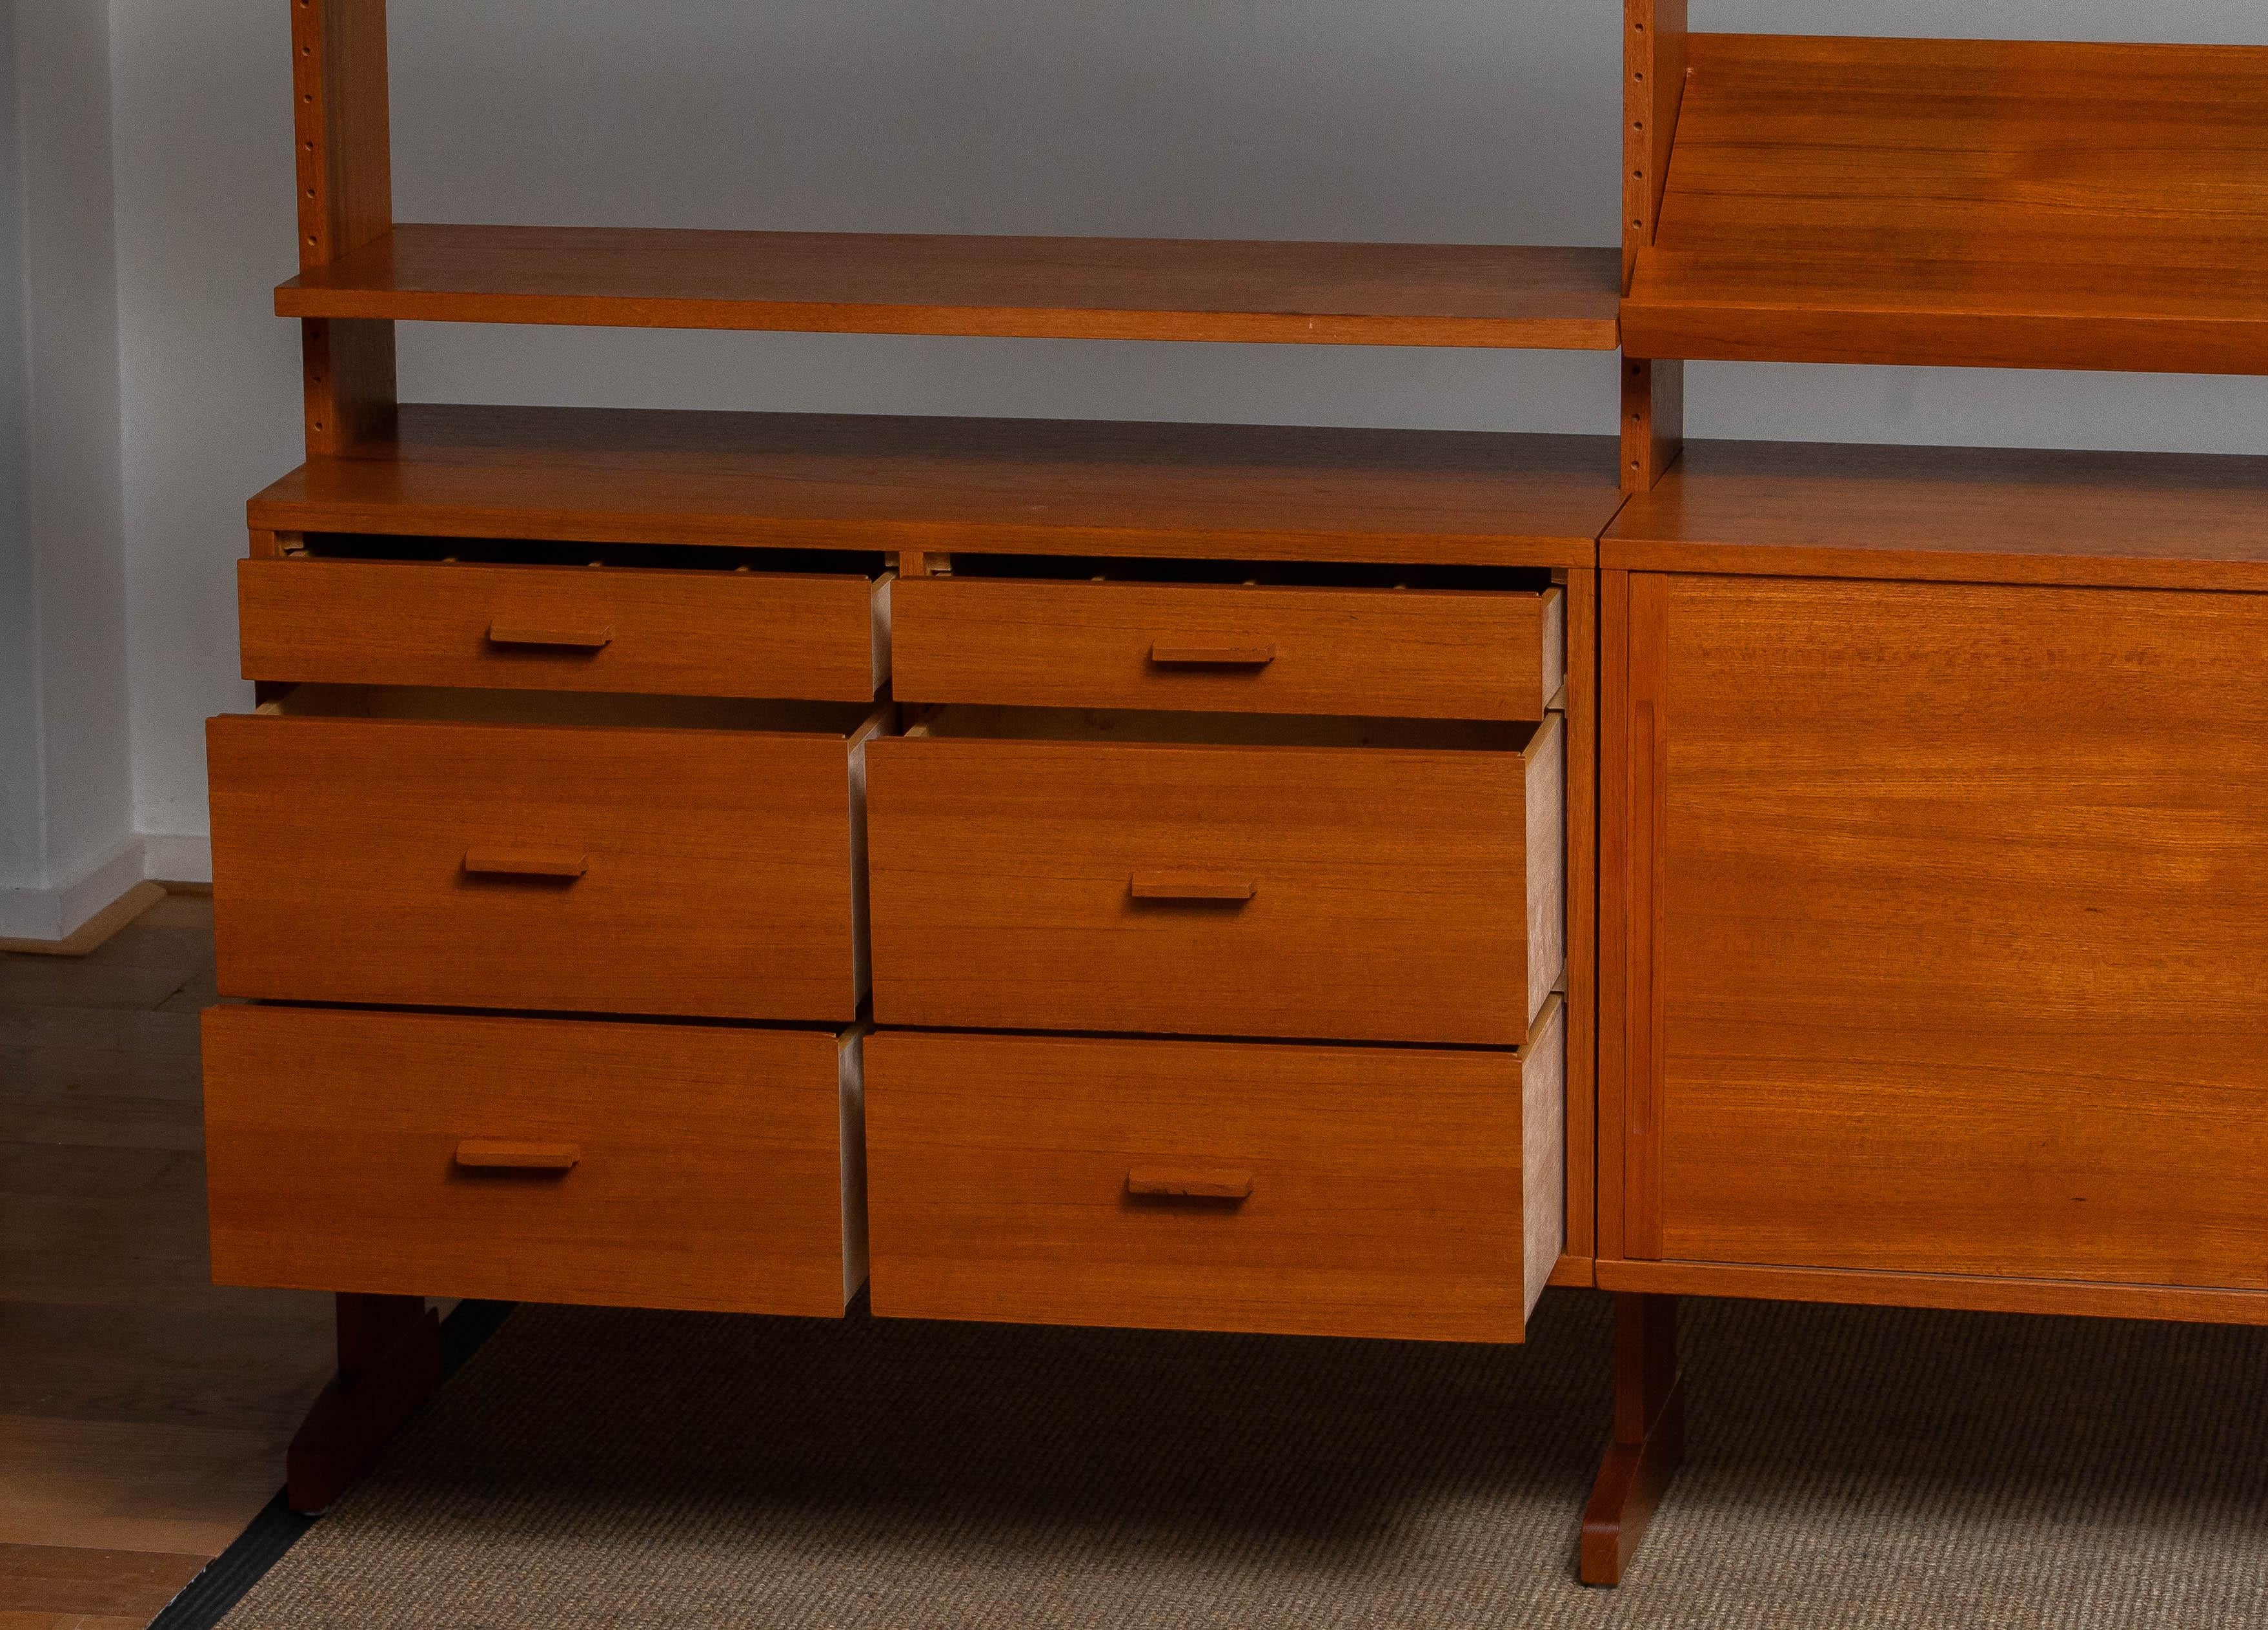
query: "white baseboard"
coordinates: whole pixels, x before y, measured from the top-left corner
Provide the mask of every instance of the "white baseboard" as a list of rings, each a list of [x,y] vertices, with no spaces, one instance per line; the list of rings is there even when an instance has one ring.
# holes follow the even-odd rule
[[[145,851],[145,877],[163,883],[209,885],[212,880],[211,841],[208,837],[144,834],[141,840]]]
[[[148,878],[144,841],[136,836],[68,884],[42,889],[0,889],[0,939],[44,942],[63,940]]]
[[[168,883],[208,884],[211,881],[211,845],[209,837],[139,834],[69,884],[44,889],[0,889],[0,940],[41,944],[63,941],[147,880]]]

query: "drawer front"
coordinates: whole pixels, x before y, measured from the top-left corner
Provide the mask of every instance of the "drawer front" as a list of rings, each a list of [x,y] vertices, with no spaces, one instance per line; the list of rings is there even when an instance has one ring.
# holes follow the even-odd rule
[[[1563,955],[1560,728],[1555,715],[1524,754],[905,739],[877,742],[870,751],[869,817],[876,1015],[882,1024],[1518,1044],[1561,973]]]
[[[1563,1229],[1564,1033],[1555,1000],[1524,1052],[1480,1052],[881,1032],[868,1041],[867,1118],[873,1308],[877,1315],[1452,1340],[1516,1340],[1558,1254]]]
[[[894,641],[896,695],[923,702],[1513,720],[1540,720],[1565,676],[1565,618],[1562,590],[1535,594],[1041,581],[973,578],[905,579],[895,588]]]
[[[217,718],[208,727],[220,988],[227,995],[284,999],[849,1022],[862,989],[854,946],[850,749],[838,736],[258,716]]]
[[[858,1147],[857,1042],[819,1032],[239,1007],[211,1008],[204,1017],[205,1106],[213,1274],[220,1283],[315,1289],[836,1316],[864,1276],[863,1199],[855,1158],[846,1180],[843,1149]]]
[[[240,561],[239,580],[243,675],[248,680],[870,701],[887,675],[887,641],[880,637],[890,583],[860,577],[284,558]]]

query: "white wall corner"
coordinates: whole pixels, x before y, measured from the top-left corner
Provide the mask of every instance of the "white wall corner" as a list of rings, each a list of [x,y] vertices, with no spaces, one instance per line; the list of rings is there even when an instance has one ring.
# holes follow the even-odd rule
[[[55,943],[65,939],[149,877],[144,840],[136,836],[66,884],[43,889],[0,889],[0,939]]]

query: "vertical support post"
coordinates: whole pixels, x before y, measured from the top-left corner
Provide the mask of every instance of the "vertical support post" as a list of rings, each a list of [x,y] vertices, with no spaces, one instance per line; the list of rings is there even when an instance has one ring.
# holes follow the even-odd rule
[[[1653,968],[1660,901],[1657,886],[1664,761],[1660,734],[1667,618],[1666,582],[1658,573],[1601,572],[1600,909],[1597,1242],[1602,1260],[1659,1258],[1661,1247],[1655,1073],[1660,1052],[1659,1004]],[[1683,1454],[1683,1401],[1677,1368],[1673,1297],[1624,1293],[1616,1297],[1614,1429],[1582,1524],[1579,1577],[1588,1585],[1618,1584]]]
[[[1683,1453],[1683,1399],[1677,1370],[1675,1297],[1627,1293],[1616,1295],[1615,1316],[1615,1398],[1613,1433],[1583,1523],[1579,1576],[1585,1584],[1608,1586],[1618,1584]]]
[[[389,234],[393,227],[386,0],[291,0],[300,269],[325,267]],[[306,446],[310,454],[350,453],[359,445],[394,439],[397,403],[394,323],[387,321],[308,320],[302,322]]]
[[[326,1509],[375,1464],[387,1445],[440,1382],[442,1368],[438,1316],[419,1297],[342,1293],[336,1298],[338,1372],[324,1390],[288,1448],[286,1498],[292,1510],[310,1514]]]
[[[390,234],[393,228],[387,26],[385,0],[290,0],[299,263],[302,271],[327,266]],[[287,1454],[287,1501],[301,1513],[323,1510],[375,1464],[385,1446],[441,1381],[439,1318],[422,1297],[340,1293],[335,1309],[338,1368],[294,1438]],[[310,456],[343,454],[394,439],[398,406],[394,326],[389,321],[307,320],[302,325],[306,449]],[[276,550],[282,540],[254,535],[255,556]]]
[[[1654,242],[1683,88],[1686,65],[1687,0],[1626,0],[1623,284],[1628,292],[1640,251]],[[1682,451],[1683,427],[1683,363],[1625,356],[1621,374],[1622,483],[1624,491],[1643,492],[1654,486]]]
[[[1627,493],[1651,491],[1683,451],[1684,363],[1681,360],[1653,360],[1626,357],[1622,361],[1622,488]]]

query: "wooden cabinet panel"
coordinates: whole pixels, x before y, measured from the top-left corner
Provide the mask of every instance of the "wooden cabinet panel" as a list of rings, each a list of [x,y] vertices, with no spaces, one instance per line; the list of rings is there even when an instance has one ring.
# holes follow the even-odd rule
[[[1632,837],[1628,870],[1628,1254],[1705,1262],[2268,1290],[2268,600],[2239,595],[1643,575],[1630,579],[1628,707],[1617,721]]]
[[[301,558],[251,559],[239,563],[243,676],[252,680],[871,701],[888,674],[884,627],[889,581],[857,576]]]
[[[838,1316],[864,1276],[863,1194],[859,1190],[857,1039],[827,1032],[223,1006],[204,1015],[206,1119],[214,1277],[224,1283],[397,1294]]]
[[[1553,999],[1521,1053],[880,1032],[869,1041],[868,1109],[874,1310],[880,1315],[1464,1340],[1517,1341],[1562,1246],[1565,1009]]]
[[[840,734],[266,715],[216,718],[209,726],[220,990],[226,995],[280,999],[849,1022],[863,992],[854,911],[854,758],[862,745]]]
[[[1540,720],[1565,675],[1565,620],[1561,590],[1530,593],[1042,580],[964,576],[907,579],[899,588],[894,625],[898,697],[904,701],[1519,720]]]
[[[869,801],[876,1021],[887,1024],[1519,1044],[1564,967],[1564,731],[1556,714],[1526,738],[1525,751],[911,737],[873,744]]]

